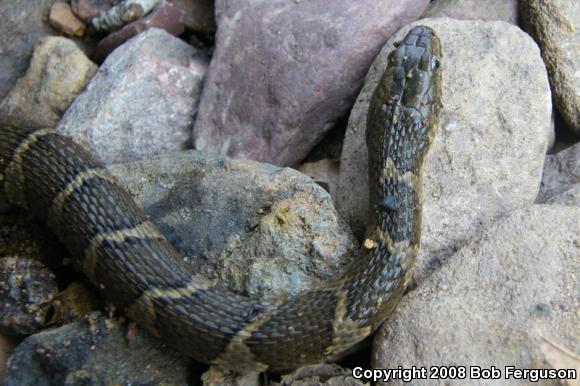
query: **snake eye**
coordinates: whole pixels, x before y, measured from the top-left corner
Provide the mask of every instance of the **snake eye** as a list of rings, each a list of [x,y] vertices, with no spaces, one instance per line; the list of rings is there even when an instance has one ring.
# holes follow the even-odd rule
[[[438,69],[440,66],[440,61],[437,57],[433,56],[431,62],[431,69],[434,70]]]

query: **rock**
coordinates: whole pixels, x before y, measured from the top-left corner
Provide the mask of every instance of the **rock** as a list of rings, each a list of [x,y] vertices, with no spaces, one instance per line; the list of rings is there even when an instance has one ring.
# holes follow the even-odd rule
[[[423,15],[424,18],[437,17],[447,17],[462,20],[471,20],[504,21],[516,25],[518,24],[518,0],[489,0],[484,2],[475,0],[436,0],[431,2]]]
[[[488,227],[480,239],[462,248],[436,273],[404,297],[392,318],[381,327],[374,343],[373,368],[419,367],[436,365],[495,366],[505,375],[503,366],[514,366],[521,369],[556,367],[555,362],[547,344],[558,346],[572,353],[580,353],[580,326],[578,319],[580,284],[578,279],[580,243],[580,208],[534,205],[514,212]],[[500,384],[528,385],[531,380],[504,379]],[[428,384],[449,385],[449,380],[430,380]],[[490,384],[489,381],[471,380],[470,384]],[[398,380],[391,384],[404,384]]]
[[[555,195],[551,197],[546,200],[546,204],[551,204],[551,205],[555,204],[569,206],[576,206],[580,207],[580,183],[574,185],[569,189],[559,194]]]
[[[40,40],[34,51],[29,68],[25,74],[0,104],[0,114],[6,119],[26,119],[42,126],[54,126],[58,121],[77,95],[84,89],[97,70],[97,66],[86,57],[73,41],[60,37],[47,37]]]
[[[84,23],[75,16],[69,4],[62,2],[56,2],[51,7],[49,15],[49,21],[52,26],[59,31],[69,36],[75,36],[82,37],[85,33],[86,27]]]
[[[576,0],[560,0],[548,1],[530,0],[528,1],[520,1],[522,23],[528,32],[534,36],[541,48],[542,56],[547,67],[555,105],[568,125],[576,134],[580,137],[580,73],[577,66],[580,61],[580,3]]]
[[[470,239],[486,224],[513,209],[532,203],[538,191],[543,161],[550,135],[552,109],[548,81],[538,48],[529,36],[516,27],[504,22],[462,21],[445,18],[419,20],[415,24],[430,25],[440,37],[443,47],[443,87],[441,124],[424,166],[424,193],[422,247],[415,269],[415,281],[419,280]],[[334,197],[339,211],[360,236],[364,229],[368,207],[367,155],[365,133],[368,103],[379,77],[384,71],[387,55],[393,48],[393,42],[401,40],[412,26],[407,26],[390,39],[369,71],[365,84],[352,111],[343,147],[339,177],[338,194]]]
[[[560,194],[571,188],[575,185],[580,183],[580,143],[579,143],[554,155],[547,155],[545,161],[543,174],[540,189],[536,199],[536,203],[546,203],[552,197]]]
[[[210,369],[203,374],[201,378],[204,386],[261,386],[260,377],[260,372],[255,372],[244,374],[237,374],[230,372],[225,372],[218,370],[214,367],[210,367]]]
[[[218,0],[216,6],[218,28],[215,51],[210,67],[194,129],[194,145],[196,149],[237,158],[253,159],[283,165],[296,165],[350,107],[362,83],[364,73],[386,38],[399,28],[420,15],[427,5],[427,0],[400,2],[392,0],[361,0],[354,3],[346,1],[311,0],[302,2],[282,0],[256,0],[237,2]]]
[[[320,364],[300,368],[289,374],[282,376],[281,382],[274,384],[277,386],[308,386],[312,385],[329,386],[363,386],[368,384],[360,380],[356,379],[352,376],[352,370],[343,368],[337,365],[331,364]]]
[[[164,31],[152,28],[133,38],[109,56],[82,94],[77,97],[58,124],[57,129],[93,151],[106,163],[120,162],[148,157],[161,153],[191,148],[191,127],[203,79],[207,66],[206,58],[187,44]]]
[[[110,170],[120,183],[127,188],[146,213],[175,247],[184,252],[196,270],[202,272],[222,285],[240,293],[265,297],[296,292],[310,288],[344,268],[357,250],[348,228],[340,219],[335,210],[330,195],[308,178],[294,170],[250,161],[236,161],[218,157],[211,157],[196,151],[166,154],[157,158],[128,164],[112,165]]]
[[[80,282],[72,282],[65,290],[59,293],[53,303],[54,307],[54,312],[52,319],[52,323],[64,324],[72,322],[77,319],[85,316],[94,310],[102,309],[103,305],[94,288],[90,288]]]
[[[97,46],[95,52],[95,59],[100,62],[110,54],[113,50],[133,37],[143,31],[153,27],[162,29],[175,36],[182,34],[185,28],[184,24],[185,12],[178,8],[168,3],[163,3],[158,6],[146,17],[126,25],[118,31],[112,33],[100,41]]]
[[[47,18],[50,7],[56,0],[39,0],[35,1],[0,1],[0,45],[2,53],[0,57],[0,100],[12,89],[16,82],[25,72],[28,66],[34,44],[42,37],[53,34],[53,30],[48,23]]]
[[[26,338],[14,351],[9,360],[5,378],[5,386],[13,386],[36,385],[40,386],[59,385],[116,385],[120,384],[147,385],[187,385],[189,359],[182,356],[165,347],[160,341],[147,335],[145,331],[139,330],[137,336],[126,337],[126,329],[113,319],[107,319],[94,312],[87,320],[79,321],[54,329],[44,331]]]
[[[335,160],[324,159],[319,161],[302,164],[298,170],[310,177],[332,195],[336,193],[338,176],[339,166],[339,162]]]
[[[0,215],[0,256],[20,256],[29,259],[37,260],[46,265],[53,267],[60,263],[64,254],[63,248],[54,235],[47,228],[44,224],[35,218],[28,212],[18,209],[13,209]]]
[[[158,0],[123,0],[118,2],[111,8],[91,19],[89,23],[92,30],[103,32],[112,32],[127,24],[142,18],[157,6],[162,1]]]
[[[38,261],[19,257],[5,257],[0,260],[0,333],[9,335],[28,334],[35,332],[44,325],[53,300],[58,291],[54,274]]]
[[[14,348],[15,344],[12,339],[6,336],[0,335],[0,384],[4,384],[4,374],[8,358],[12,352]]]
[[[88,22],[92,18],[97,16],[103,12],[109,9],[114,4],[115,0],[71,0],[71,7],[74,13],[83,21]]]
[[[216,29],[214,5],[214,0],[170,0],[171,3],[185,12],[185,17],[184,21],[187,28],[193,31],[210,35],[214,34]]]

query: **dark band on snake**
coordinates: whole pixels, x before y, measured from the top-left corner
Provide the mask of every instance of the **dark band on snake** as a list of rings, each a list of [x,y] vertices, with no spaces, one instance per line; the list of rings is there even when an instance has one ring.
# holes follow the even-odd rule
[[[421,172],[424,159],[437,127],[440,106],[441,72],[439,65],[441,46],[433,31],[427,27],[414,27],[388,58],[388,65],[370,101],[366,135],[369,155],[370,201],[369,227],[358,257],[343,277],[331,280],[320,287],[290,298],[267,304],[244,297],[215,286],[192,269],[147,218],[128,193],[120,187],[93,156],[71,140],[50,129],[4,126],[0,141],[0,194],[14,204],[29,209],[48,224],[74,257],[76,266],[119,308],[163,341],[200,361],[239,371],[292,369],[307,364],[338,359],[350,348],[368,336],[392,313],[404,291],[419,247],[421,219]]]

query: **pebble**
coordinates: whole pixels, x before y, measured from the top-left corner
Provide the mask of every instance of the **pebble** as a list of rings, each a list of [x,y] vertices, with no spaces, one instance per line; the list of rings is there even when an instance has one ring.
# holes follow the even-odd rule
[[[69,4],[62,2],[56,2],[51,7],[49,15],[49,21],[52,26],[59,31],[69,36],[73,36],[82,37],[85,33],[86,27],[84,23],[76,17]]]

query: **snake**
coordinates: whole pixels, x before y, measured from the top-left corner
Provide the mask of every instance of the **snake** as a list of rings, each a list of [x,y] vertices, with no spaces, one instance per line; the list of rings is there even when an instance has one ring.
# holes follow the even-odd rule
[[[211,283],[207,277],[196,271],[168,241],[128,193],[90,152],[52,128],[3,124],[0,139],[0,199],[28,210],[45,222],[68,250],[74,263],[115,307],[163,342],[198,361],[234,372],[267,371],[280,372],[315,363],[336,361],[369,336],[393,313],[411,279],[411,271],[420,247],[422,200],[422,171],[425,158],[438,126],[441,103],[441,43],[433,30],[425,26],[415,26],[389,55],[387,65],[369,102],[366,133],[369,165],[369,202],[368,227],[359,253],[343,274],[326,280],[320,285],[300,293],[262,301],[233,292]]]

